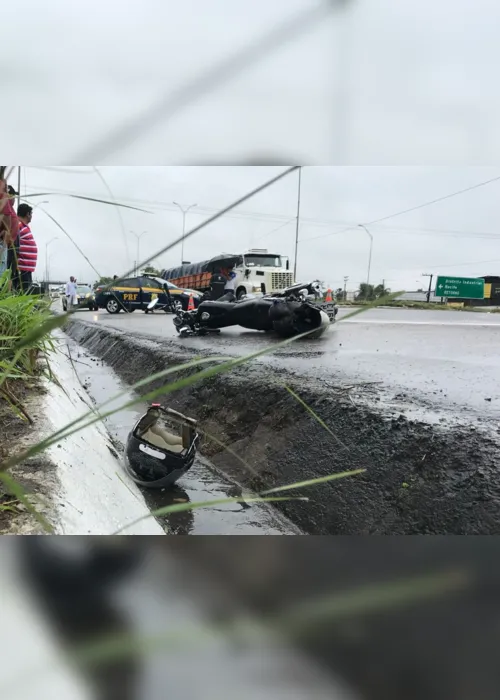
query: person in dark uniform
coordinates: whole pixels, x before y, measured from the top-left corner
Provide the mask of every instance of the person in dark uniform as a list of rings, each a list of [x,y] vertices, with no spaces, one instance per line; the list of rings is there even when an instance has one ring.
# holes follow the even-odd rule
[[[227,278],[223,275],[221,270],[219,269],[213,273],[210,283],[211,299],[216,300],[223,296],[225,292],[225,287],[227,283]]]

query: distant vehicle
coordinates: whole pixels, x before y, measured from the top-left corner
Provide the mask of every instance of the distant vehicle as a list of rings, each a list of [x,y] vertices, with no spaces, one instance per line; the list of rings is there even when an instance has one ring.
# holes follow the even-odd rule
[[[233,266],[236,274],[235,285],[235,292],[238,300],[249,294],[259,295],[279,293],[295,284],[294,275],[289,269],[289,259],[279,254],[271,253],[266,249],[252,249],[242,254],[224,254],[203,262],[192,264],[185,264],[175,268],[167,269],[162,272],[162,277],[181,287],[188,287],[203,293],[210,290],[212,274],[219,270],[226,270]]]
[[[77,290],[78,308],[86,308],[92,311],[97,311],[98,307],[95,296],[92,290],[89,286],[77,285]],[[68,310],[67,300],[66,296],[62,296],[62,302],[63,310],[66,311]]]
[[[96,290],[96,303],[99,308],[105,309],[111,314],[117,314],[123,311],[130,313],[137,309],[148,312],[148,307],[156,296],[158,299],[157,308],[163,309],[166,313],[181,310],[187,310],[191,295],[196,309],[199,304],[202,296],[198,291],[180,288],[164,279],[154,276],[142,275],[137,277],[129,278],[122,280],[115,286],[108,287],[104,285],[98,286]]]

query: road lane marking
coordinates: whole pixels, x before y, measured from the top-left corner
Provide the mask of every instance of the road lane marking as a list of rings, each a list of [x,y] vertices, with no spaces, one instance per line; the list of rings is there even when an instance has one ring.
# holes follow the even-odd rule
[[[345,319],[339,318],[338,323],[353,323],[368,324],[391,325],[429,325],[445,327],[448,326],[473,327],[495,327],[500,329],[500,323],[474,322],[451,322],[429,321],[415,321],[395,320],[365,319]]]

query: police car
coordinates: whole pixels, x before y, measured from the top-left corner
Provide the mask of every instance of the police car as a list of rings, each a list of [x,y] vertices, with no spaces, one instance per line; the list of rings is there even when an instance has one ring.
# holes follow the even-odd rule
[[[196,309],[201,300],[202,296],[198,291],[182,289],[162,278],[145,275],[135,277],[119,280],[116,285],[110,286],[102,285],[96,288],[96,303],[99,308],[105,309],[111,314],[117,314],[123,311],[130,313],[138,309],[148,312],[148,305],[157,297],[158,303],[157,307],[167,312],[179,309],[187,310],[191,295]],[[168,286],[168,294],[164,288]]]

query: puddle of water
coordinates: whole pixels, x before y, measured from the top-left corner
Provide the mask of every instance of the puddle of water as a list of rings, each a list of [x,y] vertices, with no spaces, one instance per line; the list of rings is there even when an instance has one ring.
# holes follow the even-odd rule
[[[232,503],[219,505],[215,508],[196,510],[173,514],[158,519],[169,533],[179,535],[295,535],[302,534],[295,526],[269,506],[261,504],[250,507]],[[143,489],[142,493],[151,511],[180,502],[195,502],[226,498],[232,495],[235,485],[218,474],[208,460],[198,456],[191,470],[173,489],[158,491]],[[135,394],[127,389],[112,369],[68,338],[77,374],[93,401],[98,405],[121,392],[126,392],[120,399],[110,403],[105,409],[110,410],[135,398]],[[129,432],[139,416],[146,410],[146,404],[138,404],[133,407],[121,410],[105,419],[106,427],[119,453],[121,453]]]

